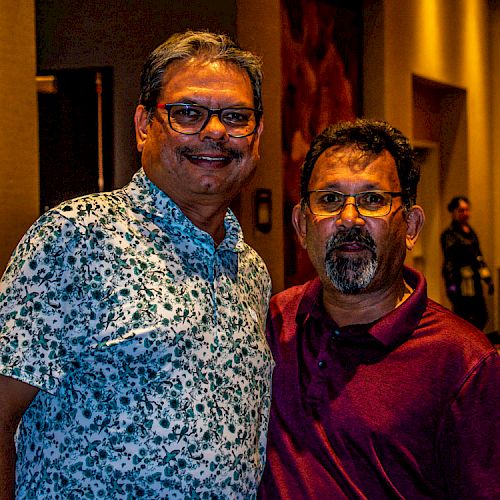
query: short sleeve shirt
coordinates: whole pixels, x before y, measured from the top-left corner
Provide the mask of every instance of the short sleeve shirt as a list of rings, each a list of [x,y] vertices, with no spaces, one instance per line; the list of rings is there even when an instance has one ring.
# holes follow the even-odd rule
[[[319,278],[276,294],[271,301],[268,326],[268,338],[276,363],[273,379],[273,397],[268,438],[267,461],[259,496],[262,500],[293,499],[321,500],[326,499],[498,499],[500,485],[500,358],[484,334],[427,297],[425,279],[421,273],[405,266],[402,276],[414,291],[405,302],[372,323],[339,326],[323,307],[323,289]]]
[[[216,248],[210,236],[194,226],[167,196],[148,180],[141,168],[127,187],[107,194],[92,195],[66,202],[43,215],[31,228],[16,249],[0,284],[0,373],[41,389],[24,415],[17,436],[17,498],[253,498],[263,469],[273,361],[263,335],[271,280],[261,259],[243,240],[239,225],[231,211],[225,217],[226,238]]]

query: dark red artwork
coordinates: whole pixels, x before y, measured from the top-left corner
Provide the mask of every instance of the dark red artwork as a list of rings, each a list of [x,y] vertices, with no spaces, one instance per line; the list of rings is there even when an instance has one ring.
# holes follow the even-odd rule
[[[304,282],[315,275],[306,253],[298,243],[291,221],[291,208],[300,201],[299,177],[300,167],[313,138],[327,126],[340,120],[355,118],[360,113],[361,99],[362,14],[360,1],[282,0],[282,54],[283,94],[282,109],[283,131],[284,208],[285,250],[285,287]]]

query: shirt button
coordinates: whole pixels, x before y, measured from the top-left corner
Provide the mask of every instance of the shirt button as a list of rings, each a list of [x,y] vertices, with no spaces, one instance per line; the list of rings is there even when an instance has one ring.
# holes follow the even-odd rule
[[[318,363],[318,367],[321,369],[323,369],[327,367],[327,362],[323,360],[320,360]]]
[[[338,339],[340,335],[340,331],[338,330],[334,330],[331,335],[331,340],[334,340]]]

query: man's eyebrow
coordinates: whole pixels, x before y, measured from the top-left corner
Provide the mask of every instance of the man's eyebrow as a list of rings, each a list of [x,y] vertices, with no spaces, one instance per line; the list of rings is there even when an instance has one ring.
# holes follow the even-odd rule
[[[317,190],[328,190],[341,192],[346,194],[346,191],[342,189],[342,187],[339,183],[333,182],[335,183],[330,183],[322,185],[316,187]],[[372,191],[383,190],[379,184],[375,184],[370,182],[370,183],[362,185],[354,190],[357,194],[359,192]]]
[[[175,100],[166,100],[165,103],[180,103],[196,105],[203,106],[209,108],[211,108],[205,104],[201,103],[199,99],[196,99],[192,97],[180,97]],[[240,101],[236,101],[238,102],[233,102],[229,104],[224,104],[221,108],[253,108],[253,101],[252,103]],[[215,107],[210,109],[216,109]]]

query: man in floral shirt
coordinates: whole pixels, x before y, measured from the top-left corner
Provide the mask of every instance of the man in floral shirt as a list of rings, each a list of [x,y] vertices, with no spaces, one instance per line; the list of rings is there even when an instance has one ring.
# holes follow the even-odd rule
[[[224,36],[203,32],[188,32],[171,37],[150,55],[142,72],[140,101],[135,114],[137,145],[143,164],[128,186],[107,194],[92,195],[66,202],[43,215],[26,234],[14,253],[0,285],[0,482],[3,494],[20,498],[253,498],[262,473],[273,362],[263,334],[271,281],[261,258],[243,242],[241,228],[227,206],[255,170],[262,127],[261,78],[260,61]]]

